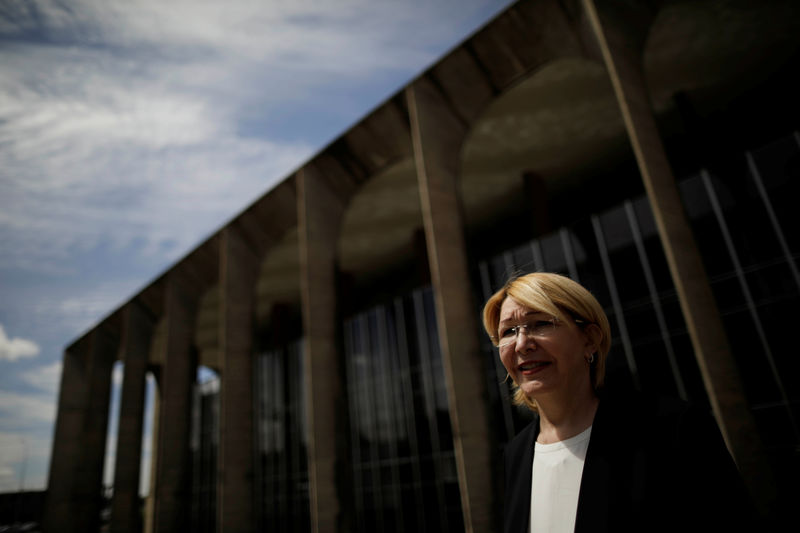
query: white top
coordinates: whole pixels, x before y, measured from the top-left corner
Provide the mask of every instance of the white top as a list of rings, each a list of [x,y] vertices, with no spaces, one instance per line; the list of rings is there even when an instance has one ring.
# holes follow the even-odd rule
[[[528,532],[533,533],[574,533],[579,492],[584,463],[589,443],[591,430],[591,426],[581,433],[566,440],[550,444],[536,443],[532,471],[531,509]]]

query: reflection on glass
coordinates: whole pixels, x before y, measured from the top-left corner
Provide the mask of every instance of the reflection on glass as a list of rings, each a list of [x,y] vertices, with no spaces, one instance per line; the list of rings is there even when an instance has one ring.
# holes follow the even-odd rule
[[[298,340],[280,349],[268,351],[257,356],[256,373],[256,395],[257,483],[257,515],[259,530],[289,532],[306,532],[310,529],[307,460],[307,431],[305,418],[302,349],[302,342]]]
[[[355,521],[355,531],[459,531],[463,525],[442,361],[439,348],[432,291],[428,288],[415,291],[410,296],[396,299],[392,304],[375,307],[351,318],[344,323],[347,395],[350,418],[350,433]]]
[[[192,485],[191,530],[202,533],[212,533],[216,531],[217,515],[216,511],[217,483],[217,460],[219,436],[219,380],[215,378],[205,382],[195,384],[193,393],[192,430],[190,444],[192,463]]]

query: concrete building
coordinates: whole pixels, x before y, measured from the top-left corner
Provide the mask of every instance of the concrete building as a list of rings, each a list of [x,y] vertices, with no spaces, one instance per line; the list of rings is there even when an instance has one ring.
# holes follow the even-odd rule
[[[800,5],[792,0],[680,0],[674,1],[520,0],[367,115],[65,350],[45,520],[46,531],[91,531],[97,528],[112,364],[123,361],[124,373],[110,530],[180,531],[197,520],[198,468],[192,453],[192,434],[214,439],[213,507],[202,510],[218,531],[499,531],[502,488],[499,469],[502,446],[524,422],[524,414],[510,407],[502,369],[478,322],[481,303],[511,273],[535,270],[562,271],[589,287],[606,307],[615,331],[608,379],[680,396],[709,406],[758,504],[772,516],[797,497],[799,365],[793,336],[800,299],[798,184],[800,180],[799,96]],[[152,489],[142,518],[138,499],[145,375],[151,371],[158,383]],[[220,377],[215,419],[192,430],[197,365],[212,368]]]

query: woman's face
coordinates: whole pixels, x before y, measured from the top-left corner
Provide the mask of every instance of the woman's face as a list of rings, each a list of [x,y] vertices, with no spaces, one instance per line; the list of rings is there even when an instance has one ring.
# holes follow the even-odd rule
[[[572,394],[591,389],[590,369],[587,359],[594,351],[594,347],[586,334],[571,320],[556,320],[548,313],[540,312],[520,304],[508,296],[501,305],[498,333],[500,358],[508,373],[527,396],[534,399],[546,394]]]

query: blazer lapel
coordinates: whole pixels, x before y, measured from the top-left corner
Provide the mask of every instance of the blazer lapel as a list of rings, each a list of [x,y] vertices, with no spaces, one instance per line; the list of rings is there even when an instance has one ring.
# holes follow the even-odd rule
[[[504,533],[527,533],[530,511],[532,466],[536,440],[539,430],[538,416],[507,446],[505,456],[506,482],[506,501]]]
[[[608,520],[609,500],[611,496],[611,470],[610,451],[608,447],[612,430],[608,427],[606,402],[601,401],[593,422],[591,436],[583,469],[576,516],[575,533],[588,532],[608,532]]]

